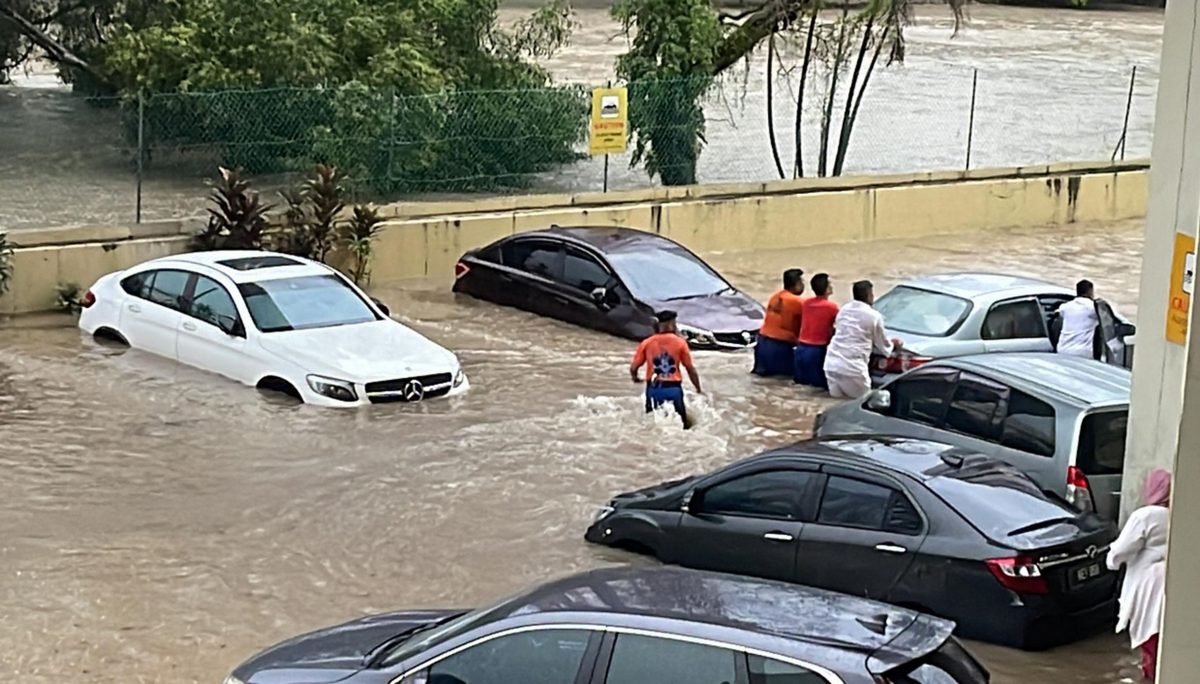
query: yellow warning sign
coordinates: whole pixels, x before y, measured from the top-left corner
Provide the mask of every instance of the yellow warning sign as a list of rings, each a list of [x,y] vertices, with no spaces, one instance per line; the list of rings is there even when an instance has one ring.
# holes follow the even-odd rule
[[[1170,299],[1167,314],[1166,339],[1180,345],[1186,344],[1189,320],[1189,305],[1194,287],[1196,254],[1195,237],[1182,233],[1177,233],[1172,261]]]
[[[628,139],[628,108],[627,89],[623,87],[616,88],[595,88],[592,93],[592,106],[590,128],[590,154],[594,156],[610,154],[619,154],[626,151]]]

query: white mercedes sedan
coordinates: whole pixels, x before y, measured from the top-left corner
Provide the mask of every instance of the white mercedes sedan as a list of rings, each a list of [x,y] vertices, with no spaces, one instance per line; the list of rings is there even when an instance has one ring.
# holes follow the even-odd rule
[[[470,386],[456,355],[389,317],[386,307],[369,297],[342,274],[323,264],[294,256],[258,251],[221,251],[192,253],[158,259],[100,278],[84,296],[79,328],[90,335],[110,339],[265,390],[284,392],[311,404],[342,407],[385,402],[409,402],[464,393]]]

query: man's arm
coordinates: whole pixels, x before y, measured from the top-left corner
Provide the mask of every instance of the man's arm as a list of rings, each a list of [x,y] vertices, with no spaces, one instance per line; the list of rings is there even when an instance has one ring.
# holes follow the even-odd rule
[[[645,345],[643,341],[638,347],[630,366],[630,373],[632,382],[637,383],[643,382],[639,376],[640,369],[645,365],[646,359]]]
[[[891,355],[895,348],[899,346],[899,340],[894,341],[888,338],[886,332],[882,315],[875,315],[873,325],[872,335],[874,348],[884,355]]]
[[[697,393],[703,394],[700,378],[699,374],[694,365],[692,356],[689,348],[685,347],[682,355],[681,362],[686,370],[690,380],[694,387]]]

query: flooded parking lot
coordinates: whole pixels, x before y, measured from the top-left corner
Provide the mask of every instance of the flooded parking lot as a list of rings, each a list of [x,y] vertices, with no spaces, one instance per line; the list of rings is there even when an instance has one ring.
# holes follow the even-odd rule
[[[82,339],[66,317],[28,319],[0,328],[0,640],[0,676],[10,682],[219,682],[233,666],[262,647],[295,633],[375,611],[407,607],[474,605],[544,579],[607,563],[650,561],[585,545],[582,533],[595,507],[617,491],[710,468],[808,434],[814,415],[830,402],[788,384],[751,379],[746,354],[698,354],[709,396],[695,404],[701,425],[685,434],[672,418],[644,418],[639,393],[625,371],[632,343],[450,295],[446,279],[375,291],[405,321],[460,354],[474,389],[460,399],[342,411],[296,406],[138,352],[119,352]],[[705,255],[737,285],[763,298],[776,288],[778,273],[788,265],[832,273],[838,298],[845,299],[851,279],[869,277],[882,289],[911,274],[955,270],[995,270],[1071,282],[1085,276],[1097,281],[1098,294],[1134,316],[1142,239],[1140,221],[752,254]],[[1081,644],[1036,655],[976,645],[998,684],[1059,684],[1133,681],[1136,670],[1124,639],[1103,634]]]

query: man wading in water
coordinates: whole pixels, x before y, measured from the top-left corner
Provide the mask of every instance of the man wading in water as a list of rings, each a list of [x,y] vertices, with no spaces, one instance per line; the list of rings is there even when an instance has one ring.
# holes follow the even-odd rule
[[[640,343],[630,366],[630,374],[634,383],[641,383],[640,368],[646,366],[646,412],[648,413],[665,404],[671,404],[683,422],[684,428],[688,430],[691,426],[687,416],[682,385],[681,368],[686,370],[697,393],[703,393],[698,372],[694,366],[688,343],[678,335],[676,325],[676,313],[672,311],[661,311],[656,316],[655,334]]]

